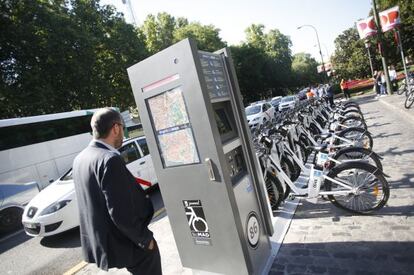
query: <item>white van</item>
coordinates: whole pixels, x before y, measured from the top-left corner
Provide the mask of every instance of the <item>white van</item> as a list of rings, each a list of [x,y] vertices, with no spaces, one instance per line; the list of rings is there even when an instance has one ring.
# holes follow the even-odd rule
[[[151,156],[150,156],[145,136],[124,140],[122,147],[118,150],[123,158],[129,170],[141,185],[144,190],[154,185],[158,182],[155,172]]]

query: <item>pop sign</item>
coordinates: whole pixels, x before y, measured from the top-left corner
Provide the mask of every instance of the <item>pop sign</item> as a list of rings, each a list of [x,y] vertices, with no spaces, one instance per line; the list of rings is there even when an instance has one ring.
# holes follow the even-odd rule
[[[365,19],[358,21],[356,24],[359,35],[361,39],[365,39],[376,34],[377,32],[376,26],[374,20],[372,16]]]
[[[400,7],[396,6],[394,7],[386,10],[379,13],[379,17],[380,17],[382,31],[385,32],[394,28],[398,26],[401,22],[400,17],[399,8]]]

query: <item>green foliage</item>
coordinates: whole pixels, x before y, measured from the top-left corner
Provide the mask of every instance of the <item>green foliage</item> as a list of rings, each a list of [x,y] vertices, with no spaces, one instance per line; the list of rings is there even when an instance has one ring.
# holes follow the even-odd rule
[[[235,46],[231,47],[231,51],[238,80],[241,93],[242,93],[244,102],[246,103],[256,101],[260,99],[265,96],[265,91],[267,90],[265,84],[265,77],[264,71],[267,57],[265,53],[261,50],[257,48],[247,45],[243,45],[239,46]]]
[[[288,87],[296,86],[292,81],[294,80],[291,69],[292,61],[291,49],[290,48],[292,44],[290,38],[276,29],[272,29],[266,34],[264,30],[264,25],[260,24],[253,24],[245,30],[246,36],[246,42],[240,46],[242,52],[248,50],[250,53],[254,51],[256,55],[261,56],[260,62],[260,67],[255,68],[256,73],[252,75],[256,75],[259,71],[262,77],[260,79],[249,77],[250,81],[254,83],[259,91],[255,92],[257,97],[263,98],[278,95],[282,95],[289,92]],[[237,71],[238,75],[246,73],[242,71]],[[237,58],[244,58],[244,56],[242,55]],[[243,90],[248,90],[246,86]],[[260,87],[257,83],[261,83]],[[243,83],[239,86],[243,87]],[[249,93],[253,92],[251,89]],[[245,99],[249,98],[248,95]]]
[[[178,41],[190,37],[197,41],[199,49],[212,52],[227,46],[219,34],[219,29],[212,25],[205,25],[195,22],[190,22],[185,18],[176,18],[166,13],[148,16],[142,25],[137,28],[125,22],[122,14],[117,13],[113,6],[101,6],[98,0],[34,0],[30,1],[4,0],[0,2],[0,24],[2,28],[0,35],[0,72],[2,80],[0,84],[0,118],[7,118],[60,112],[109,106],[115,106],[123,110],[135,105],[126,70],[130,66]],[[291,44],[290,38],[276,29],[269,30],[266,34],[264,25],[259,24],[250,26],[246,31],[246,42],[231,48],[239,81],[240,88],[246,102],[288,93],[290,89],[312,81],[317,81],[315,61],[309,57],[302,62],[293,60],[290,48]],[[292,59],[294,69],[292,73]]]
[[[174,43],[187,38],[191,38],[197,41],[198,48],[201,50],[213,52],[226,46],[226,43],[223,42],[219,36],[219,32],[220,30],[216,28],[212,25],[202,25],[199,23],[191,23],[178,28],[174,32]]]
[[[162,13],[158,13],[156,17],[152,14],[148,15],[143,24],[141,28],[142,32],[145,37],[145,43],[149,52],[152,54],[156,53],[163,49],[164,49],[173,44],[173,34],[176,27],[176,23],[175,18],[168,14],[164,12]],[[180,20],[180,24],[186,23]]]
[[[371,75],[367,50],[364,46],[364,42],[359,39],[356,28],[353,27],[346,30],[334,40],[336,48],[333,58],[334,68],[339,79],[344,78],[363,78]],[[403,1],[393,0],[376,0],[377,8],[379,12],[398,5],[400,9],[400,16],[402,23],[400,27],[401,38],[404,50],[406,56],[414,57],[414,0],[407,0]],[[393,31],[389,31],[383,34],[383,48],[386,54],[388,65],[395,64],[398,69],[402,69],[402,65],[401,56],[396,44]],[[372,56],[374,70],[382,70],[381,57],[377,47],[378,37],[369,37],[371,57]],[[369,14],[372,15],[372,10]]]
[[[0,67],[2,80],[0,88],[0,117],[4,118],[42,114],[108,106],[116,106],[122,109],[134,104],[129,82],[127,77],[126,68],[147,56],[141,35],[130,25],[125,23],[123,17],[108,6],[100,7],[97,1],[40,1],[27,1],[9,0],[0,2],[0,23],[2,30],[0,37]]]
[[[298,53],[293,56],[292,69],[293,75],[295,82],[298,86],[308,86],[312,84],[316,84],[322,82],[321,76],[317,72],[317,68],[318,64],[316,60],[312,58],[310,54],[304,53]]]
[[[140,29],[145,37],[145,42],[148,50],[151,54],[155,54],[161,50],[166,48],[179,41],[187,38],[191,38],[197,41],[198,46],[201,50],[212,51],[225,47],[227,45],[221,39],[219,35],[220,30],[211,25],[202,25],[196,22],[189,23],[187,19],[180,17],[176,19],[170,15],[164,12],[165,13],[158,13],[157,16],[152,15],[148,15]]]
[[[377,4],[378,11],[382,11],[395,6],[399,6],[401,22],[400,30],[401,38],[404,50],[406,56],[414,56],[414,0],[406,0],[402,1],[394,0],[376,0]],[[397,46],[395,42],[393,31],[388,31],[384,36],[387,53],[388,63],[391,64],[398,64],[399,68],[402,68],[402,64],[400,52],[398,51]]]
[[[340,35],[335,39],[335,46],[336,48],[334,56],[332,58],[337,77],[340,79],[345,78],[343,79],[365,78],[371,74],[370,69],[369,60],[366,47],[365,49],[364,41],[360,39],[357,31],[355,27],[353,27],[346,30]],[[374,58],[375,48],[371,48],[371,53]],[[379,64],[379,59],[376,59],[374,64]]]

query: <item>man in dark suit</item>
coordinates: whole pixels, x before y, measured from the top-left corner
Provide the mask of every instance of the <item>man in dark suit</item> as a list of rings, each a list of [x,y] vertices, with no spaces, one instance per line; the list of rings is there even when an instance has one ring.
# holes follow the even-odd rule
[[[81,241],[84,259],[88,262],[97,264],[99,268],[106,270],[113,267],[120,268],[126,268],[133,274],[161,274],[161,265],[158,247],[152,233],[148,228],[154,212],[151,201],[129,171],[116,148],[120,148],[123,141],[123,121],[119,112],[109,108],[105,108],[95,112],[91,120],[94,140],[75,158],[73,166],[73,174],[80,215],[80,225]]]

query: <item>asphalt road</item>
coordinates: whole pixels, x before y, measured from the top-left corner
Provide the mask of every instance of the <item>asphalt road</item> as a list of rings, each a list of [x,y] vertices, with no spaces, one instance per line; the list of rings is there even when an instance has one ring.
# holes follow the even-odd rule
[[[40,274],[44,275],[51,274],[62,274],[82,261],[81,252],[81,246],[79,236],[79,228],[74,229],[54,236],[39,238],[32,238],[26,235],[22,229],[10,234],[0,236],[0,252],[1,274],[17,274],[22,275],[29,274],[33,275]],[[164,205],[158,188],[149,192],[157,215],[164,215]]]

